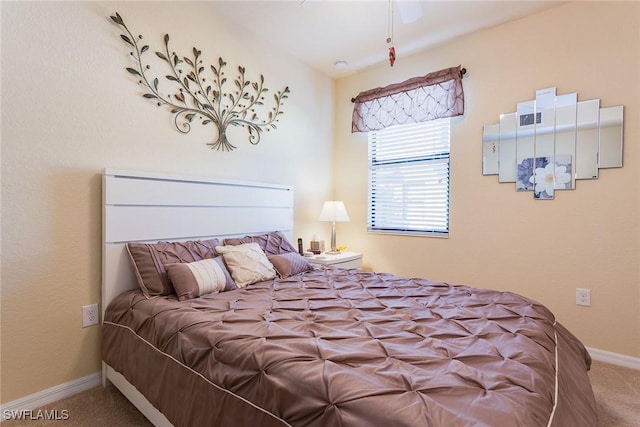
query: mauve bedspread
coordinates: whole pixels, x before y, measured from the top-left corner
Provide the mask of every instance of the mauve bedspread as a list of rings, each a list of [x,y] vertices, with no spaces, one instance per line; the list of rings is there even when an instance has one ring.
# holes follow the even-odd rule
[[[174,425],[187,426],[415,426],[455,427],[460,426],[597,426],[596,406],[587,374],[590,358],[581,343],[558,323],[546,307],[515,294],[354,270],[317,269],[301,275],[254,284],[249,287],[182,302],[170,296],[145,299],[139,291],[125,292],[107,308],[103,325],[103,360],[135,385]]]

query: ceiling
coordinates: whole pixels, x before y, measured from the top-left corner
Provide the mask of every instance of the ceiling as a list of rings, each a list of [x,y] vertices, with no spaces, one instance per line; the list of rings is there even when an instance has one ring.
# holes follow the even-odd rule
[[[332,77],[349,74],[373,65],[388,61],[388,45],[386,41],[389,34],[390,10],[393,11],[393,42],[399,62],[405,56],[443,43],[465,34],[513,20],[559,5],[564,1],[483,1],[479,0],[461,1],[426,1],[392,0],[391,7],[388,0],[293,0],[285,1],[263,0],[259,1],[216,1],[213,5],[215,11],[245,30],[255,33],[259,38],[269,41],[314,68]],[[348,65],[341,70],[335,67],[336,61],[345,61]]]

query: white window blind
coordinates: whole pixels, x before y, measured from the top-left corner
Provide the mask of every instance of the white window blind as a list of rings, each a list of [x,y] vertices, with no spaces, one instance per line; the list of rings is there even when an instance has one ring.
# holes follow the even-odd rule
[[[368,231],[375,232],[447,236],[449,228],[449,163],[450,141],[450,119],[446,118],[419,123],[394,126],[368,133],[369,186],[368,191]]]

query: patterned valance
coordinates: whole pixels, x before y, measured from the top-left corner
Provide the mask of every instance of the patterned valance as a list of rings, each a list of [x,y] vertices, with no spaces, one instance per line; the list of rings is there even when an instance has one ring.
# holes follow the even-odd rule
[[[464,95],[461,81],[463,72],[459,66],[430,73],[421,77],[415,77],[403,82],[362,92],[353,99],[355,103],[352,121],[352,132],[362,132],[378,130],[398,124],[417,123],[435,119],[462,115],[464,111]]]

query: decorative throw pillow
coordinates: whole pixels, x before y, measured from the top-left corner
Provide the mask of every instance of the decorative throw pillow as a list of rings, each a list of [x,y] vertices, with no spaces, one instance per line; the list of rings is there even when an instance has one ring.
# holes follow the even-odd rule
[[[225,262],[231,273],[231,275],[237,286],[241,288],[254,283],[261,281],[273,279],[276,277],[276,272],[273,266],[257,243],[246,243],[234,246],[217,246],[215,250],[222,254]]]
[[[222,257],[215,257],[189,263],[168,264],[165,266],[169,278],[176,292],[177,297],[181,301],[195,298],[209,293],[237,289],[224,263]]]
[[[126,246],[133,264],[139,287],[146,297],[173,294],[174,290],[167,275],[165,265],[173,263],[187,263],[215,257],[219,255],[215,250],[216,246],[220,244],[218,238],[204,241],[162,242],[151,244],[129,242]]]
[[[273,232],[264,234],[252,236],[247,236],[240,238],[228,238],[224,240],[224,245],[237,245],[254,242],[258,244],[263,251],[267,256],[290,252],[298,252],[281,232]]]
[[[269,256],[268,259],[273,265],[281,278],[286,278],[290,276],[312,270],[314,266],[303,257],[296,252],[289,252],[282,254]]]

